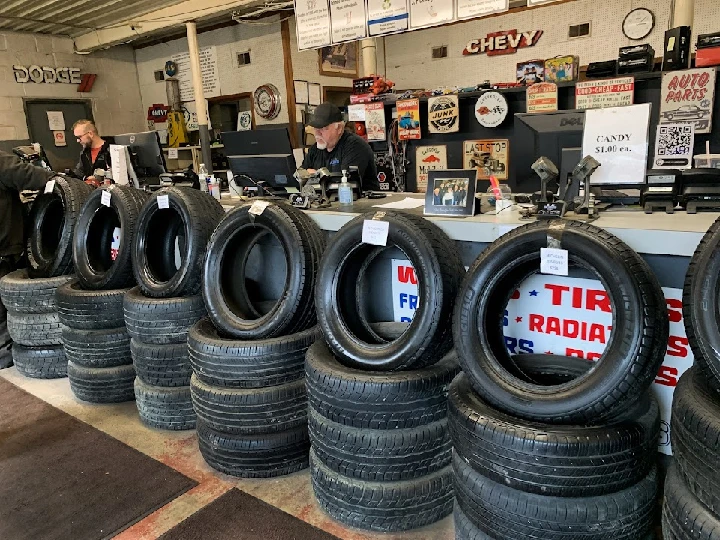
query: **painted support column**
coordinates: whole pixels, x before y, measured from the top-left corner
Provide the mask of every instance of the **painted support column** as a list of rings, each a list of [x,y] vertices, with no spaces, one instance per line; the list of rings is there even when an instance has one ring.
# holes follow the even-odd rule
[[[213,173],[208,124],[208,119],[207,104],[204,96],[198,46],[196,22],[187,22],[186,24],[191,70],[196,111],[199,127],[200,143],[203,162],[209,174]]]
[[[366,77],[377,74],[376,43],[375,38],[367,38],[369,39],[364,39],[360,42],[362,61],[362,76]]]

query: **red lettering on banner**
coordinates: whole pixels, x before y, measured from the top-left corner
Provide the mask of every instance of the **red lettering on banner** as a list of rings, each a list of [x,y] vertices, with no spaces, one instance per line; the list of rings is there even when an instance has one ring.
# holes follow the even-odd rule
[[[602,353],[590,352],[585,353],[583,350],[570,348],[566,348],[565,356],[581,358],[593,361],[595,361],[602,357]]]
[[[566,291],[570,291],[570,287],[566,286],[557,285],[549,284],[545,284],[545,288],[552,291],[552,300],[551,298],[552,305],[562,305],[562,293]]]
[[[592,311],[600,310],[608,313],[612,312],[611,304],[608,295],[604,290],[588,289],[579,288],[553,284],[545,284],[545,288],[551,291],[551,304],[557,306],[563,304],[563,293],[571,291],[571,303],[572,307],[578,309],[583,308],[583,291],[584,291],[585,309]]]
[[[410,266],[398,266],[398,280],[402,283],[406,283],[410,282],[411,284],[416,285],[417,283],[417,279],[415,273],[414,268]]]
[[[679,373],[678,369],[670,366],[665,366],[661,366],[657,375],[654,382],[658,384],[670,387],[674,387],[677,385],[677,381]]]
[[[668,313],[670,322],[678,323],[682,321],[683,317],[682,312],[682,301],[675,299],[666,299],[666,303],[668,308]]]
[[[544,317],[542,315],[532,314],[529,317],[529,331],[533,331],[542,333],[542,326],[544,321]]]
[[[554,334],[558,336],[562,335],[561,334],[560,327],[560,320],[556,317],[547,317],[547,325],[545,333],[550,334]]]
[[[688,338],[679,336],[669,336],[668,342],[667,355],[676,357],[680,357],[684,358],[688,356],[688,348],[689,342]]]
[[[583,289],[575,287],[577,288],[573,288],[573,295],[572,306],[575,308],[582,308],[582,290]]]
[[[590,325],[588,341],[597,341],[603,344],[607,343],[606,342],[605,330],[604,326],[597,324],[592,324]]]
[[[579,321],[572,319],[561,319],[557,317],[547,317],[537,314],[530,314],[529,319],[529,331],[560,336],[573,339],[580,339],[584,341],[594,341],[604,344],[613,327],[585,321]]]
[[[511,298],[509,299],[516,300],[520,298],[520,293],[519,289],[516,289],[512,294]]]
[[[563,332],[566,337],[571,338],[577,338],[579,333],[579,322],[574,320],[565,320],[563,324]],[[571,325],[573,328],[571,331]]]
[[[611,313],[612,310],[609,298],[605,290],[598,290],[588,289],[586,295],[586,310],[594,311],[598,308],[605,312]]]

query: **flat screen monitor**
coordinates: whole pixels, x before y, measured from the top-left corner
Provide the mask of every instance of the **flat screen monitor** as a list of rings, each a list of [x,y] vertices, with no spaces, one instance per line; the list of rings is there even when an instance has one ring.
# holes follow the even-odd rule
[[[228,156],[229,165],[237,184],[250,188],[257,187],[258,182],[263,182],[274,190],[285,190],[289,188],[299,189],[299,183],[293,176],[296,169],[294,157],[290,155],[251,155],[249,156]]]
[[[166,165],[160,142],[159,134],[155,131],[150,131],[138,133],[117,135],[113,137],[115,144],[127,146],[129,149],[133,167],[137,176],[141,178],[152,178],[157,177],[166,172]]]
[[[221,133],[221,138],[224,148],[226,156],[236,156],[265,155],[269,154],[276,155],[292,155],[293,151],[292,146],[287,128],[279,129],[255,130],[225,132]]]

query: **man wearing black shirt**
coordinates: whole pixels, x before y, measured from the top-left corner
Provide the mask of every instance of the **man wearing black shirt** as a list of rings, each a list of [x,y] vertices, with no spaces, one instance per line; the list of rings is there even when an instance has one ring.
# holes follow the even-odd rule
[[[345,124],[341,111],[335,106],[329,103],[323,103],[316,108],[309,125],[313,127],[316,143],[310,149],[304,159],[302,167],[312,173],[319,169],[325,167],[332,173],[342,172],[352,166],[357,166],[362,185],[362,191],[379,190],[379,185],[373,151],[367,142],[357,135],[345,131]]]

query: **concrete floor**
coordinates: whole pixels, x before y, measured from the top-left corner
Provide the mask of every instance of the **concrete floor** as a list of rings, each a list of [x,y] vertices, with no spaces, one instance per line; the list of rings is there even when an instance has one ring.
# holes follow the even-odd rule
[[[198,485],[114,538],[121,540],[148,540],[156,538],[230,489],[236,487],[292,515],[345,540],[453,540],[455,535],[451,516],[433,525],[404,534],[385,534],[369,533],[347,528],[332,519],[319,508],[313,496],[308,470],[278,479],[262,480],[244,480],[225,475],[210,468],[199,453],[195,431],[173,432],[148,428],[141,423],[134,402],[110,405],[89,404],[76,399],[70,389],[68,379],[39,380],[23,377],[14,367],[0,371],[0,376],[44,401],[197,481]]]

